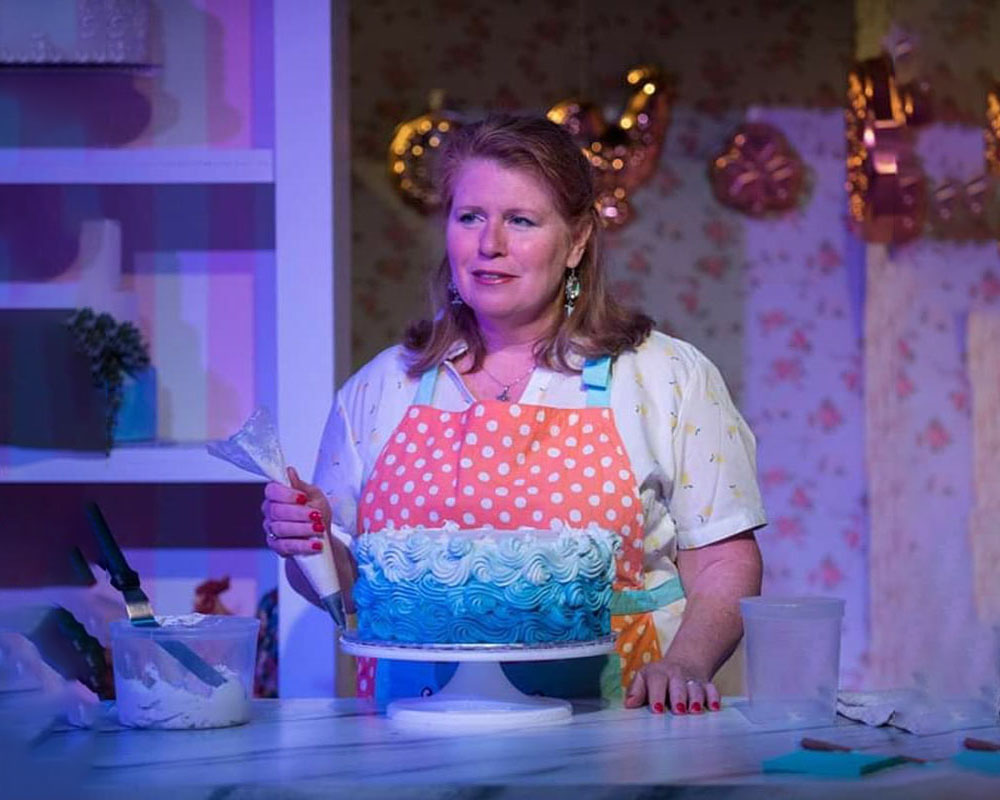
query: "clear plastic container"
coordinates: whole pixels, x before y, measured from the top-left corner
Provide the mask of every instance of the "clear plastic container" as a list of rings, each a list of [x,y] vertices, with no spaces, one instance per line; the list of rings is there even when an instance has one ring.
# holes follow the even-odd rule
[[[791,597],[765,596],[744,598],[740,602],[744,625],[746,652],[745,666],[748,701],[745,711],[747,718],[759,723],[824,724],[835,719],[839,674],[840,641],[844,602],[841,598],[805,596]]]
[[[117,709],[120,722],[129,727],[176,729],[229,727],[249,721],[259,620],[255,618],[196,614],[182,616],[156,617],[161,627],[135,626],[124,620],[113,621],[110,625]],[[223,679],[222,685],[213,685],[198,677],[183,661],[188,650],[197,655]]]

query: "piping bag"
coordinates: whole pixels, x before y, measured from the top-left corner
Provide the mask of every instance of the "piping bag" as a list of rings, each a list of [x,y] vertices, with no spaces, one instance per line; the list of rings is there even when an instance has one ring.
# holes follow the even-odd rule
[[[210,454],[258,476],[289,486],[286,466],[274,419],[265,408],[257,408],[239,430],[228,439],[208,443],[207,450]],[[339,628],[343,629],[347,623],[341,589],[333,558],[332,547],[326,546],[322,551],[315,554],[291,556],[307,579],[322,604]]]

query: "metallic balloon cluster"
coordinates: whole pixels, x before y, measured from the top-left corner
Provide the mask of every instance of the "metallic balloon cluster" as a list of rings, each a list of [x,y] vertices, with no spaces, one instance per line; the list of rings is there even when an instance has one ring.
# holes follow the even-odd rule
[[[715,197],[722,204],[753,217],[759,217],[793,208],[800,202],[805,188],[805,170],[802,160],[779,129],[767,123],[751,122],[740,126],[729,140],[720,154],[709,165],[709,177]]]
[[[670,87],[657,68],[650,66],[641,66],[627,71],[626,83],[630,90],[624,109],[614,122],[607,121],[602,110],[592,102],[570,99],[559,102],[547,111],[548,118],[565,128],[579,145],[593,170],[597,191],[596,208],[607,227],[620,227],[633,216],[628,196],[656,171],[670,117]],[[449,135],[461,127],[463,119],[455,113],[437,108],[397,126],[388,150],[388,169],[395,188],[406,201],[427,212],[439,207],[441,200],[433,182],[433,165],[435,156]]]
[[[857,63],[849,73],[847,119],[849,213],[866,241],[901,244],[924,233],[940,239],[970,241],[1000,238],[1000,103],[1000,83],[987,94],[985,142],[986,171],[970,180],[947,178],[936,182],[926,176],[914,151],[914,129],[931,118],[930,90],[926,82],[917,81],[913,42],[900,33],[881,57]]]
[[[603,222],[610,228],[622,227],[633,215],[628,195],[653,175],[657,168],[670,118],[671,88],[659,70],[653,66],[645,65],[628,70],[626,84],[631,93],[620,116],[613,123],[607,120],[603,111],[595,103],[569,98],[554,105],[547,113],[549,119],[565,128],[578,143],[593,169],[597,192],[597,210]]]
[[[892,59],[886,53],[877,58],[858,62],[849,72],[846,117],[848,191],[850,215],[865,239],[872,242],[903,243],[920,235],[926,218],[927,202],[926,182],[923,171],[913,150],[913,127],[929,119],[928,94],[897,83]]]

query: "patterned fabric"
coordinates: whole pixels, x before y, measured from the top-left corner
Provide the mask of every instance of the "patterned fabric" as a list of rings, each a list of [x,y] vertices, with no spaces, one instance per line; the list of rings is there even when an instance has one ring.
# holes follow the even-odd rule
[[[946,696],[978,696],[983,688],[1000,686],[997,658],[1000,630],[989,608],[996,608],[998,554],[996,519],[981,504],[997,497],[981,480],[1000,457],[990,431],[997,419],[991,396],[996,397],[996,338],[988,320],[1000,310],[1000,276],[996,242],[959,243],[923,238],[899,249],[869,248],[866,295],[865,366],[870,493],[869,593],[871,637],[867,683],[871,686],[923,685]],[[934,123],[920,130],[917,150],[930,180],[966,182],[982,172],[982,135],[978,121],[976,128]]]
[[[975,564],[968,526],[976,526],[974,457],[987,442],[974,424],[971,392],[974,387],[983,401],[981,346],[975,353],[966,351],[969,316],[995,311],[1000,301],[996,271],[996,245],[959,245],[922,240],[892,253],[869,248],[866,343],[869,475],[871,484],[870,589],[871,646],[869,684],[873,686],[922,686],[946,696],[978,696],[983,687],[998,685],[997,661],[998,631],[977,612],[974,575],[987,564]],[[977,371],[975,386],[970,386],[971,367]]]
[[[1000,345],[1000,312],[981,311],[970,314],[968,324],[968,356],[973,434],[974,505],[970,517],[970,539],[974,569],[974,592],[978,618],[985,622],[1000,626],[1000,504]],[[998,640],[1000,646],[1000,628],[996,628]]]
[[[844,214],[844,137],[841,113],[771,109],[754,111],[752,118],[778,126],[810,166],[812,192],[807,204],[793,213],[757,221],[738,221],[731,216],[720,219],[720,224],[738,226],[745,294],[739,314],[743,322],[738,350],[745,366],[741,407],[758,438],[761,487],[771,523],[759,538],[765,568],[763,590],[765,594],[821,594],[846,599],[841,652],[841,684],[846,687],[862,687],[868,658],[868,491],[864,457],[865,425],[862,335],[864,252],[837,222]]]
[[[412,405],[382,451],[363,490],[358,510],[358,530],[366,532],[405,525],[435,528],[454,522],[462,528],[495,527],[502,529],[599,526],[620,535],[622,547],[616,561],[615,590],[642,589],[643,520],[635,481],[609,408],[588,407],[577,410],[492,401],[478,401],[459,413],[438,410],[430,405]],[[619,685],[631,681],[639,667],[661,656],[650,613],[616,620]],[[359,667],[358,696],[374,696],[373,665],[368,658]],[[417,399],[432,402],[437,369],[422,380]],[[608,389],[605,369],[601,389]],[[609,395],[602,391],[600,398],[607,403]]]

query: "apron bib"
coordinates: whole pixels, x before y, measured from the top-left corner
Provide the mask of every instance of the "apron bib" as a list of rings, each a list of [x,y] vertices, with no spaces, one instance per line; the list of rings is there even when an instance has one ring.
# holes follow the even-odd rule
[[[637,486],[609,404],[611,358],[588,361],[582,373],[587,390],[587,408],[568,409],[491,400],[474,402],[462,412],[441,411],[431,405],[439,368],[422,374],[414,402],[383,448],[366,483],[358,506],[357,529],[364,533],[403,527],[439,528],[451,521],[463,528],[510,530],[525,527],[548,529],[558,521],[571,528],[585,528],[592,523],[620,535],[622,547],[616,559],[611,625],[617,636],[615,656],[503,665],[506,673],[522,692],[565,696],[621,696],[639,668],[661,657],[651,611],[683,596],[677,578],[647,592],[642,581],[643,519]],[[433,693],[449,679],[455,665],[358,659],[358,696],[382,699]]]

